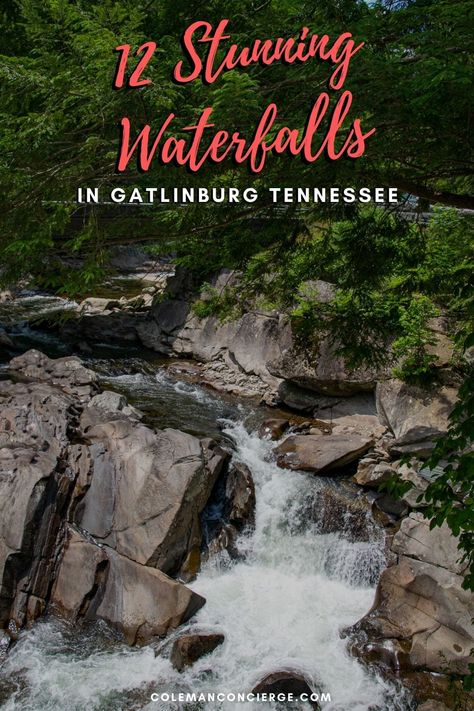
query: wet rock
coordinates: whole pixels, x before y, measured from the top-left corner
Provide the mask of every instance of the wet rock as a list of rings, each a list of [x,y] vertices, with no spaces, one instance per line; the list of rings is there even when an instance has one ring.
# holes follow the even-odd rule
[[[254,522],[256,500],[255,495],[255,488],[251,472],[247,466],[239,462],[234,462],[230,468],[227,476],[225,493],[226,501],[226,507],[225,515],[229,522],[239,531],[245,526]]]
[[[194,615],[204,603],[204,599],[181,584],[171,579],[159,570],[141,565],[118,554],[106,546],[100,547],[74,529],[69,528],[68,537],[51,600],[52,609],[67,619],[76,622],[81,619],[102,619],[119,632],[129,644],[144,644],[154,637],[163,636]]]
[[[78,319],[68,319],[60,328],[62,334],[67,337],[79,341],[106,343],[127,343],[139,341],[138,330],[148,317],[146,312],[127,311],[122,309],[115,309],[104,313],[82,313]]]
[[[318,710],[321,708],[317,700],[319,693],[313,689],[308,680],[299,672],[292,670],[280,670],[270,673],[263,678],[252,688],[252,693],[257,694],[278,694],[287,695],[292,694],[295,699],[303,695],[313,709]]]
[[[177,573],[190,551],[201,544],[200,515],[228,455],[209,439],[201,441],[191,435],[170,429],[157,432],[145,426],[126,419],[116,419],[87,426],[87,410],[81,419],[90,447],[94,474],[89,488],[76,515],[76,522],[98,540],[113,548],[119,553],[138,563],[155,567],[168,573]]]
[[[413,698],[418,704],[428,703],[435,703],[442,704],[442,710],[447,709],[451,711],[461,704],[462,709],[464,701],[464,708],[469,709],[472,705],[472,696],[470,700],[467,693],[462,690],[462,682],[447,674],[434,673],[425,671],[410,671],[406,672],[402,672],[395,681],[400,680],[404,686],[408,689]]]
[[[409,454],[420,457],[427,457],[433,448],[435,439],[445,432],[448,426],[448,417],[455,403],[457,396],[457,389],[444,386],[427,390],[393,379],[378,383],[376,393],[377,411],[380,419],[393,432],[395,439],[391,448],[394,454]]]
[[[232,560],[244,560],[245,554],[239,549],[239,535],[244,528],[253,526],[255,513],[255,488],[251,473],[247,466],[240,462],[232,462],[225,477],[220,478],[203,513],[202,522],[204,531],[205,547],[203,552],[205,560],[218,555],[223,565]],[[219,556],[224,550],[228,556]]]
[[[102,619],[122,633],[128,643],[144,643],[152,636],[163,635],[193,615],[205,601],[157,568],[198,565],[201,536],[199,515],[228,456],[212,440],[200,440],[175,430],[157,432],[140,424],[122,396],[111,391],[97,395],[96,376],[76,358],[64,358],[54,361],[34,350],[12,360],[9,368],[16,381],[0,380],[0,526],[0,622],[12,635],[49,609],[71,620]],[[70,525],[80,520],[82,529]]]
[[[328,479],[328,484],[321,488],[312,499],[310,507],[304,510],[303,516],[305,521],[309,520],[315,523],[318,534],[337,533],[346,539],[352,541],[373,541],[375,530],[375,524],[371,512],[370,504],[364,495],[360,495],[360,491],[348,482],[344,482],[344,485],[331,486]]]
[[[224,642],[225,638],[223,634],[217,633],[212,634],[187,634],[177,638],[173,644],[170,656],[170,660],[175,669],[181,672],[187,667],[193,665],[198,659],[211,653]]]
[[[410,643],[408,657],[410,668],[442,673],[447,667],[459,674],[467,673],[468,665],[471,661],[470,652],[474,643],[474,632],[471,621],[474,610],[472,596],[462,588],[462,577],[436,565],[425,563],[406,556],[400,556],[398,565],[390,566],[382,575],[379,583],[373,608],[350,632],[357,634],[363,632],[371,643],[391,639],[406,640]]]
[[[282,418],[271,418],[264,421],[260,426],[258,432],[259,437],[267,439],[276,440],[280,439],[289,426],[289,420]]]
[[[362,660],[365,664],[374,666],[384,671],[389,670],[398,673],[411,669],[409,658],[409,643],[405,640],[390,639],[378,641],[368,641],[362,644],[355,645],[351,650],[355,656]]]
[[[372,439],[355,435],[331,435],[322,437],[313,435],[290,435],[276,450],[278,464],[285,468],[315,472],[321,474],[343,467],[363,455],[372,445]]]
[[[0,664],[2,664],[5,659],[7,655],[11,640],[10,636],[4,631],[0,629]]]
[[[170,578],[159,570],[138,564],[112,551],[108,551],[110,569],[103,599],[97,609],[97,616],[121,632],[129,644],[142,644],[157,636],[163,636],[191,618],[205,603],[204,599],[180,583]]]

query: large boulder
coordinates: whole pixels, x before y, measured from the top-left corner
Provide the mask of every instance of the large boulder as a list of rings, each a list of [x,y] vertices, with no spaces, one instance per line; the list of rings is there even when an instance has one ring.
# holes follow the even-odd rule
[[[72,390],[73,386],[62,388],[42,382],[13,383],[7,380],[0,382],[0,616],[0,623],[6,624],[10,618],[18,627],[36,616],[45,606],[53,569],[56,541],[74,484],[74,475],[64,459],[68,443],[68,429],[75,419],[77,401],[63,390]]]
[[[224,635],[220,633],[213,633],[207,634],[197,633],[183,635],[174,641],[171,651],[170,660],[175,669],[181,672],[187,667],[195,663],[198,659],[211,653],[224,642]]]
[[[319,474],[323,474],[343,467],[359,458],[372,446],[373,442],[370,438],[357,435],[289,435],[276,449],[278,463],[281,467],[297,470],[309,471]]]
[[[90,487],[76,513],[76,522],[98,540],[113,548],[119,553],[141,564],[156,567],[170,574],[178,572],[189,554],[199,551],[201,543],[200,515],[228,455],[210,440],[202,440],[177,430],[168,429],[158,432],[128,419],[115,419],[104,422],[96,422],[88,407],[81,419],[83,430],[90,444],[94,473]]]
[[[119,632],[129,644],[143,644],[156,636],[163,636],[194,615],[204,603],[204,599],[178,582],[156,569],[141,565],[117,553],[108,547],[98,545],[70,526],[67,533],[67,539],[51,599],[51,609],[67,619],[76,622],[81,619],[102,619]]]
[[[307,413],[311,413],[316,417],[323,419],[359,415],[376,415],[374,392],[359,392],[350,396],[335,396],[323,395],[312,390],[307,389],[290,381],[283,380],[278,387],[278,399],[289,408]]]
[[[206,382],[221,390],[225,389],[224,376],[233,387],[232,391],[243,395],[264,394],[267,390],[274,394],[283,380],[317,393],[347,396],[357,392],[373,391],[377,374],[369,369],[350,369],[337,352],[337,346],[330,343],[328,339],[323,340],[316,353],[310,356],[296,343],[289,318],[275,311],[265,312],[255,309],[234,320],[221,321],[218,317],[212,315],[201,319],[195,315],[190,305],[192,298],[179,279],[177,289],[171,287],[175,280],[170,280],[164,299],[153,307],[146,319],[138,323],[135,330],[144,345],[160,352],[192,357],[207,363],[217,361],[221,367],[217,374],[210,368]],[[228,270],[223,270],[214,280],[212,285],[217,292],[222,293],[228,286],[235,287],[238,275]],[[333,286],[322,282],[314,282],[313,289],[321,300],[332,299]],[[261,384],[245,391],[240,383],[235,382],[238,374],[258,378]],[[206,293],[202,293],[201,300],[206,301]]]
[[[212,440],[201,440],[175,430],[155,431],[139,423],[140,414],[118,394],[110,391],[98,394],[97,377],[76,358],[51,359],[34,350],[10,362],[11,380],[0,380],[0,624],[15,638],[18,629],[50,609],[73,621],[103,619],[122,634],[129,643],[144,643],[152,637],[163,635],[191,617],[205,601],[165,573],[178,572],[193,559],[198,569],[201,543],[200,514],[228,456]],[[236,484],[244,506],[246,493]]]
[[[424,491],[428,488],[430,471],[426,469],[420,469],[419,464],[413,463],[409,465],[400,461],[391,462],[381,461],[369,456],[360,460],[354,480],[357,484],[364,487],[375,489],[379,489],[381,485],[391,480],[397,479],[411,484],[411,488],[401,496],[401,502],[413,509],[423,508],[427,505],[423,498]]]
[[[332,432],[333,435],[340,434],[356,434],[368,437],[375,441],[381,439],[388,429],[379,422],[378,418],[374,415],[366,415],[356,414],[337,417],[333,418],[331,422]]]
[[[251,312],[243,316],[240,320],[235,334],[229,345],[229,352],[241,369],[246,373],[258,375],[264,380],[278,384],[278,378],[272,378],[268,363],[280,357],[285,348],[291,343],[291,331],[288,321],[281,315],[256,312]]]
[[[392,446],[392,451],[397,454],[408,454],[420,457],[428,456],[434,447],[435,440],[447,430],[449,415],[456,401],[458,391],[453,387],[440,386],[436,388],[426,389],[408,384],[396,379],[392,379],[378,383],[376,391],[377,412],[382,423],[386,425],[394,434],[395,440]]]
[[[373,608],[350,632],[356,636],[355,648],[364,659],[375,643],[379,643],[385,657],[390,644],[395,645],[396,641],[405,641],[406,662],[408,669],[435,672],[445,672],[447,668],[456,674],[466,674],[472,660],[471,651],[474,646],[474,628],[471,621],[474,616],[474,601],[471,594],[462,588],[462,567],[457,549],[457,541],[446,527],[430,529],[417,512],[404,521],[392,544],[392,550],[398,553],[398,563],[385,570],[380,579]]]
[[[85,367],[79,358],[70,356],[56,359],[51,359],[39,351],[32,349],[12,359],[9,364],[9,369],[18,373],[28,379],[38,382],[45,382],[51,385],[57,385],[64,393],[78,397],[82,403],[86,401],[98,390],[96,373]]]
[[[449,527],[445,523],[440,527],[430,530],[430,522],[421,513],[413,512],[406,518],[402,522],[399,530],[394,537],[392,545],[392,550],[400,555],[413,557],[421,561],[433,564],[460,575],[466,569],[466,563],[460,562],[461,553],[458,548],[458,541],[451,533]]]
[[[362,368],[351,369],[337,351],[337,345],[324,338],[318,345],[317,352],[311,353],[294,344],[283,352],[281,356],[269,362],[268,367],[271,374],[286,381],[319,394],[333,396],[350,396],[356,393],[374,390],[378,375],[376,371],[370,368]]]
[[[302,700],[308,702],[312,708],[317,711],[321,708],[318,702],[319,696],[319,692],[313,690],[312,686],[305,676],[299,672],[294,670],[285,669],[272,672],[261,679],[252,689],[252,693],[257,694],[274,694],[283,700],[290,695],[296,700],[303,696]]]

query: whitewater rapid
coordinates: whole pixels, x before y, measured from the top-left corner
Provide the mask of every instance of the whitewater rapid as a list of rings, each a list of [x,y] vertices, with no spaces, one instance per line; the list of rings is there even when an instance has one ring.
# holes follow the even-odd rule
[[[1,672],[13,684],[1,708],[5,711],[116,711],[124,709],[185,710],[209,708],[225,711],[273,710],[279,707],[268,703],[218,703],[201,706],[149,701],[152,691],[233,692],[249,691],[266,673],[283,668],[297,669],[332,697],[321,705],[324,711],[408,711],[410,703],[383,680],[369,673],[346,651],[347,641],[340,638],[341,629],[357,621],[370,609],[374,596],[374,582],[385,565],[383,533],[375,525],[369,542],[351,542],[343,532],[320,535],[317,522],[307,522],[308,501],[317,509],[326,482],[311,475],[281,469],[273,462],[273,444],[248,433],[242,421],[224,423],[224,434],[235,443],[234,458],[246,464],[252,472],[256,490],[255,530],[243,533],[238,543],[246,559],[232,563],[225,552],[207,562],[191,587],[208,601],[193,620],[156,647],[161,653],[156,656],[153,646],[133,650],[112,640],[99,644],[94,634],[80,636],[57,621],[42,622],[22,634],[19,643],[12,649]],[[173,669],[166,655],[174,638],[191,628],[224,633],[225,643],[181,674]],[[202,398],[202,391],[196,387],[185,389],[187,396]],[[293,708],[311,708],[300,703]],[[212,408],[215,397],[207,403]]]

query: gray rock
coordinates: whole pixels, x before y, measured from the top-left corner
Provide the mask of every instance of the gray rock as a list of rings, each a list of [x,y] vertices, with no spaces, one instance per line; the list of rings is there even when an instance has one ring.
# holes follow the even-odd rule
[[[365,458],[360,461],[356,474],[354,476],[354,481],[361,486],[373,488],[378,488],[379,485],[388,481],[395,476],[396,472],[394,468],[385,462],[378,462],[371,458]]]
[[[14,383],[10,381],[0,381],[0,533],[0,623],[6,624],[10,618],[18,628],[38,615],[44,606],[53,569],[56,540],[74,482],[71,472],[60,464],[68,443],[67,431],[74,399],[59,388],[43,383]]]
[[[318,352],[310,355],[294,345],[285,350],[280,357],[270,362],[268,367],[271,374],[304,388],[320,394],[332,396],[349,396],[359,392],[374,391],[378,375],[374,370],[367,368],[350,369],[342,357],[337,354],[337,346],[323,339],[318,348]]]
[[[140,424],[122,396],[111,391],[97,395],[96,376],[73,357],[53,361],[35,350],[11,361],[10,368],[18,382],[0,380],[0,622],[12,637],[48,609],[73,621],[100,618],[122,633],[128,643],[142,644],[155,635],[162,636],[193,615],[205,601],[157,568],[189,568],[194,557],[196,570],[199,566],[201,535],[199,517],[217,477],[228,457],[212,440],[201,440],[174,430],[155,431]],[[81,521],[81,531],[70,525],[74,521]],[[237,518],[244,502],[236,503]]]
[[[368,639],[370,644],[386,641],[406,640],[404,648],[407,654],[407,668],[411,670],[422,670],[439,673],[449,670],[458,674],[465,674],[473,660],[470,655],[474,644],[474,628],[472,624],[474,613],[474,601],[470,592],[462,588],[462,566],[458,561],[457,540],[445,526],[430,531],[428,524],[419,513],[412,513],[402,524],[392,543],[392,550],[398,554],[398,563],[384,571],[379,582],[372,610],[349,631],[356,636],[355,646],[364,656]]]
[[[321,708],[319,704],[316,700],[310,699],[313,695],[317,697],[318,693],[313,690],[312,686],[306,678],[301,673],[294,670],[285,669],[272,672],[264,677],[253,687],[252,692],[255,694],[272,694],[292,695],[295,700],[303,695],[311,707],[317,711]]]
[[[79,304],[78,313],[99,314],[109,313],[112,309],[120,307],[118,301],[107,298],[88,297]]]
[[[93,394],[98,390],[96,373],[85,367],[79,358],[67,356],[63,358],[51,359],[39,351],[32,349],[12,359],[9,364],[10,370],[15,371],[26,377],[38,382],[46,382],[51,385],[57,385],[67,394],[77,396],[81,402],[88,401]]]
[[[283,380],[278,389],[278,397],[284,404],[293,409],[305,412],[312,412],[315,417],[327,419],[357,415],[376,415],[375,399],[373,393],[359,393],[346,397],[333,397],[319,394],[311,390],[299,386],[289,381]]]
[[[313,392],[291,382],[283,380],[278,387],[278,397],[284,405],[292,409],[304,412],[311,412],[317,409],[318,403],[320,400],[320,396]]]
[[[203,598],[156,569],[141,565],[118,554],[106,546],[100,547],[70,527],[66,545],[52,596],[51,608],[67,619],[77,621],[82,618],[89,619],[100,618],[121,633],[129,644],[144,644],[154,637],[163,636],[193,616],[205,602]]]
[[[406,464],[396,463],[396,471],[399,478],[403,481],[410,482],[413,487],[402,496],[402,500],[412,509],[419,509],[423,508],[427,505],[422,498],[428,486],[430,480],[424,474],[432,474],[426,469],[420,469],[419,464],[412,462],[410,465]]]
[[[374,509],[398,518],[405,516],[408,512],[408,508],[404,501],[394,497],[386,493],[381,493],[374,501]]]
[[[104,413],[121,413],[127,417],[139,419],[143,416],[137,409],[130,405],[124,395],[111,391],[106,390],[97,395],[92,398],[88,405],[89,408],[95,408]]]
[[[256,503],[254,482],[250,471],[248,467],[242,463],[236,462],[230,467],[226,482],[226,488],[225,493],[227,505],[226,516],[231,524],[240,530],[245,526],[254,522],[255,508]]]
[[[86,427],[85,433],[89,441],[94,473],[91,485],[77,514],[76,522],[96,538],[138,563],[159,568],[165,572],[177,572],[192,549],[200,547],[201,533],[199,518],[217,478],[227,458],[226,454],[211,441],[203,441],[177,430],[167,429],[157,433],[145,426],[127,420],[119,419]]]
[[[455,403],[457,396],[457,389],[448,387],[427,390],[404,383],[398,380],[393,379],[378,383],[376,393],[377,412],[382,423],[389,427],[395,436],[395,440],[392,446],[392,452],[399,454],[410,454],[421,457],[427,456],[433,449],[435,439],[445,432],[448,426],[448,417]]]
[[[429,520],[419,513],[414,512],[404,519],[393,541],[392,548],[395,552],[401,555],[413,557],[421,561],[428,562],[460,575],[466,569],[466,563],[459,563],[460,553],[458,546],[458,541],[452,534],[448,526],[445,524],[430,530]]]
[[[187,667],[193,665],[198,659],[211,653],[224,642],[224,635],[219,633],[213,633],[211,634],[188,634],[180,636],[173,644],[170,656],[170,660],[175,669],[181,672]]]
[[[298,470],[311,471],[318,474],[322,474],[344,466],[362,456],[372,445],[372,439],[355,435],[330,435],[326,436],[304,435],[290,435],[276,449],[278,464],[283,467]]]
[[[353,433],[369,437],[375,441],[381,438],[386,433],[387,428],[379,422],[378,418],[374,415],[365,415],[355,414],[343,416],[334,417],[331,423],[333,434],[351,434]]]

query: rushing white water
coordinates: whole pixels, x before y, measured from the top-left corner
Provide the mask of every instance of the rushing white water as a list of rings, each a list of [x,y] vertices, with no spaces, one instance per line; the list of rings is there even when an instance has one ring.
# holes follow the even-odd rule
[[[20,678],[18,689],[9,691],[9,697],[2,706],[5,711],[90,710],[154,709],[158,710],[215,708],[223,711],[257,709],[267,711],[278,707],[268,703],[218,703],[201,706],[148,701],[152,691],[235,692],[249,691],[265,673],[284,668],[300,670],[332,698],[321,705],[324,711],[408,711],[410,704],[384,682],[366,671],[346,650],[346,641],[340,638],[340,630],[356,621],[370,608],[374,593],[372,582],[383,565],[382,538],[375,528],[370,542],[351,542],[343,533],[319,534],[317,522],[311,524],[306,521],[308,499],[315,499],[313,510],[326,484],[310,475],[280,469],[272,460],[272,445],[247,432],[243,425],[227,422],[225,433],[235,441],[237,458],[249,466],[255,479],[257,504],[255,531],[242,536],[239,545],[247,554],[243,561],[230,565],[226,553],[209,561],[191,587],[206,598],[207,603],[187,627],[224,632],[225,643],[180,675],[173,669],[166,655],[173,637],[162,644],[161,653],[155,657],[153,648],[131,649],[115,644],[99,648],[89,639],[71,644],[71,636],[55,622],[40,623],[31,631],[24,633],[7,659],[2,674]],[[293,708],[310,708],[301,704]],[[182,634],[183,627],[173,635]]]

